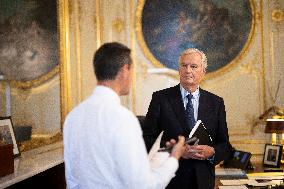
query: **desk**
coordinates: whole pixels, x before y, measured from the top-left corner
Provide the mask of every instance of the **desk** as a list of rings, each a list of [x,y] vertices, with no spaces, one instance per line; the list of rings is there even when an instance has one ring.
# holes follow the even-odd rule
[[[14,173],[0,178],[0,189],[9,187],[10,188],[27,188],[27,186],[33,185],[33,187],[37,188],[36,185],[37,183],[42,186],[39,188],[48,188],[49,184],[53,181],[62,186],[58,187],[51,187],[54,188],[65,188],[64,172],[63,155],[63,145],[61,141],[56,143],[52,144],[28,151],[22,153],[20,157],[16,158],[14,161]]]
[[[270,183],[279,185],[281,180],[283,180],[284,174],[283,172],[263,172],[263,168],[262,164],[256,164],[256,165],[254,170],[250,170],[248,171],[249,179],[252,179],[249,183],[253,185],[261,183],[262,182],[256,182],[255,180],[255,179],[259,179],[264,180],[266,184],[271,179],[275,179],[275,181],[270,181],[274,183]],[[219,177],[216,176],[215,183],[215,189],[218,189],[220,185],[221,187],[222,185],[220,181],[221,180],[225,180],[227,179],[232,180],[236,180],[237,182],[238,178],[234,179],[234,177],[226,178],[226,176],[224,177],[221,176]],[[263,188],[261,189],[266,188],[263,186],[261,187],[247,187],[249,188],[258,189]],[[250,182],[253,181],[256,183],[254,183]],[[247,184],[247,181],[245,181],[246,182]]]

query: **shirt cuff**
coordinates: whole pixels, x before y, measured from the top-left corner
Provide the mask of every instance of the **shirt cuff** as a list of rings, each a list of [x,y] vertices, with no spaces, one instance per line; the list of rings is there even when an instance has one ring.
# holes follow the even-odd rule
[[[168,164],[171,164],[169,165],[175,169],[178,169],[179,163],[177,159],[173,157],[169,157],[168,160]]]

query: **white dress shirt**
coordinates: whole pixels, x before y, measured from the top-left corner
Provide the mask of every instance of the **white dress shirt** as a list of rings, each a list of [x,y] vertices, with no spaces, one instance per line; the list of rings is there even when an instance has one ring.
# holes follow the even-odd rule
[[[199,88],[198,86],[197,90],[190,94],[193,96],[192,99],[191,99],[194,111],[194,117],[195,121],[197,121],[198,115],[199,99],[200,94],[199,92]],[[186,106],[188,102],[187,94],[188,96],[189,92],[187,91],[180,85],[180,89],[182,97],[183,103],[184,103],[184,107],[186,110]]]
[[[178,167],[178,161],[172,157],[166,158],[159,167],[151,167],[148,158],[139,123],[135,115],[120,104],[120,98],[112,89],[102,86],[97,86],[92,95],[87,99],[71,111],[67,117],[64,124],[64,150],[65,170],[67,186],[70,189],[139,189],[164,188],[170,181]]]

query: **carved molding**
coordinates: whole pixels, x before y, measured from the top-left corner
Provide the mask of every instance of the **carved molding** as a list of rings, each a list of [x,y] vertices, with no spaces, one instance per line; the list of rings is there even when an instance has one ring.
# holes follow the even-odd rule
[[[274,9],[273,11],[272,9],[271,17],[273,22],[280,22],[284,20],[284,10],[278,9]]]
[[[125,24],[124,20],[123,20],[119,18],[118,18],[112,22],[112,26],[114,30],[118,33],[120,33],[125,30]]]

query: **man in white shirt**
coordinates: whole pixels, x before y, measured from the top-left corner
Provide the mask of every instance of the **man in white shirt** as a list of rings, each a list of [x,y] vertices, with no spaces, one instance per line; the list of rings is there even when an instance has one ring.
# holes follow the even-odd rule
[[[165,188],[175,173],[178,167],[178,160],[184,152],[184,137],[180,137],[178,142],[173,148],[172,152],[155,163],[155,167],[151,167],[142,136],[142,132],[137,119],[135,115],[127,109],[121,105],[119,96],[126,95],[129,93],[132,76],[132,69],[131,50],[125,46],[119,43],[106,43],[96,51],[93,62],[96,76],[98,81],[92,95],[72,110],[67,117],[64,124],[64,153],[66,180],[68,189],[144,189],[157,188]],[[175,141],[170,144],[174,145]]]

